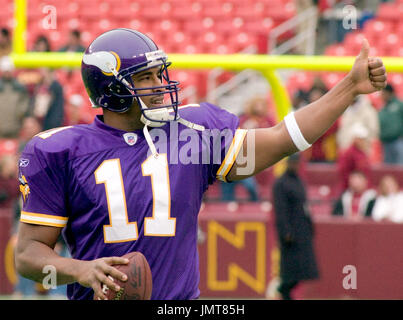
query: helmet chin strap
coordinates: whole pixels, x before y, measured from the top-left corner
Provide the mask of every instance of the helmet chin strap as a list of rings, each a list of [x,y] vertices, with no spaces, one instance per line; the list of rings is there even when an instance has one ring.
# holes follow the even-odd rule
[[[174,116],[170,114],[168,108],[156,109],[154,110],[147,107],[140,97],[139,99],[140,103],[143,110],[140,120],[144,125],[143,132],[146,140],[150,148],[151,152],[154,157],[158,157],[158,153],[152,139],[147,127],[160,127],[166,124],[166,122],[172,121],[177,121],[182,124],[189,128],[194,129],[200,131],[204,131],[204,126],[196,124],[181,118],[174,120]],[[156,121],[149,120],[143,115],[145,114],[151,119]],[[165,122],[159,122],[164,120]]]
[[[139,97],[140,104],[143,111],[140,119],[144,124],[143,132],[150,149],[154,157],[158,157],[157,151],[147,127],[159,127],[163,126],[167,122],[171,121],[175,121],[174,116],[170,114],[168,108],[156,109],[150,109]],[[200,131],[204,131],[204,126],[196,124],[181,118],[175,120],[192,129]],[[130,86],[126,79],[119,77],[118,73],[114,66],[111,63],[107,62],[106,65],[116,78],[121,81],[128,87]],[[146,114],[148,118],[156,120],[155,121],[149,120],[143,115]]]
[[[140,119],[146,126],[155,127],[160,127],[166,124],[165,123],[165,122],[172,121],[174,120],[174,116],[170,115],[168,110],[167,108],[157,109],[154,110],[150,108],[143,102],[141,98],[139,98],[139,99],[143,112]],[[155,120],[155,121],[150,120],[145,117],[144,114],[149,118]],[[161,121],[166,121],[164,122],[159,122]]]

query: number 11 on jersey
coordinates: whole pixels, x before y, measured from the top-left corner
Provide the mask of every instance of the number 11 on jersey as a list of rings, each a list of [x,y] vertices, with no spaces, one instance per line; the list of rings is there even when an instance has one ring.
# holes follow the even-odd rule
[[[137,222],[129,222],[122,174],[120,163],[120,159],[104,160],[94,173],[97,184],[104,184],[107,200],[110,225],[104,225],[104,239],[106,243],[133,241],[138,239],[138,231]],[[149,236],[175,236],[176,218],[170,218],[170,189],[167,156],[161,153],[157,158],[151,156],[142,163],[142,172],[143,176],[150,176],[153,196],[153,213],[152,217],[146,217],[144,223],[144,235]]]

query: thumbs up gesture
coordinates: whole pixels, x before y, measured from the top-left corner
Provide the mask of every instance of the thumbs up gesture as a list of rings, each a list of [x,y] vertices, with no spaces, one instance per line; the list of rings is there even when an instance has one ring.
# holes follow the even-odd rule
[[[386,71],[382,61],[380,58],[375,58],[369,57],[369,53],[370,47],[368,42],[365,38],[363,41],[361,50],[359,54],[356,58],[355,62],[349,74],[350,77],[355,87],[356,94],[367,94],[372,93],[381,89],[385,87],[387,82]]]

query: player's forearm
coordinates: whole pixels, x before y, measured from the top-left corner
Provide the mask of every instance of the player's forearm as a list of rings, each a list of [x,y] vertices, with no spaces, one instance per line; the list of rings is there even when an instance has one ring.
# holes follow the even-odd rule
[[[238,154],[237,160],[227,177],[227,180],[232,181],[241,180],[258,173],[298,150],[292,140],[284,122],[284,121],[273,127],[264,129],[249,130],[247,137],[244,142],[243,153]],[[302,134],[307,142],[312,144],[314,142],[328,130],[352,102],[356,95],[353,84],[348,76],[347,76],[325,95],[317,101],[310,104],[295,112],[296,121]],[[241,170],[242,167],[247,168],[251,168],[251,170]]]
[[[33,241],[22,250],[16,250],[16,266],[17,270],[22,276],[40,283],[47,276],[49,271],[46,271],[45,266],[52,266],[52,269],[56,271],[57,285],[61,285],[71,283],[76,281],[76,274],[80,261],[73,259],[59,256],[54,250],[45,244],[37,241]]]
[[[356,96],[354,85],[349,76],[347,76],[326,94],[318,100],[310,104],[295,112],[295,117],[302,134],[307,142],[312,144],[314,142],[326,132],[335,122],[353,101]]]

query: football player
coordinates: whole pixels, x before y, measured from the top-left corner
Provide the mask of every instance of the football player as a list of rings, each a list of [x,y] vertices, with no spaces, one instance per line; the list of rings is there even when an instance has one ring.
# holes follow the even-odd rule
[[[385,87],[386,81],[385,67],[380,59],[368,57],[369,43],[365,40],[352,68],[346,77],[319,100],[289,115],[279,124],[268,129],[243,130],[238,128],[239,120],[236,116],[209,103],[179,107],[178,96],[178,83],[169,77],[167,57],[148,36],[136,31],[127,29],[114,29],[99,36],[87,47],[82,60],[82,78],[93,106],[102,108],[103,113],[90,124],[59,128],[40,133],[30,141],[22,153],[19,171],[23,201],[16,253],[16,268],[23,276],[40,282],[46,275],[41,271],[49,264],[57,269],[57,284],[68,284],[68,299],[106,299],[101,287],[105,285],[114,290],[119,290],[110,278],[126,278],[112,265],[128,263],[120,256],[133,251],[141,251],[149,262],[153,279],[152,299],[194,299],[199,297],[199,265],[197,247],[197,221],[203,193],[217,179],[228,182],[246,178],[261,171],[289,155],[307,148],[329,128],[358,95],[372,93]],[[61,231],[70,250],[71,258],[59,257],[53,249]]]

